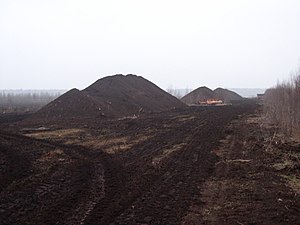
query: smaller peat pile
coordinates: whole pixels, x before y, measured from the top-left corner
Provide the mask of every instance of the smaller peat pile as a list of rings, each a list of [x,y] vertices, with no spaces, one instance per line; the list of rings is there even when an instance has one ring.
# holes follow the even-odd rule
[[[182,97],[181,101],[187,104],[197,104],[200,102],[206,101],[209,99],[213,99],[214,97],[214,92],[210,89],[204,86],[202,86],[189,93],[183,97]]]
[[[215,101],[221,100],[222,102],[227,104],[236,101],[244,100],[241,96],[234,92],[227,89],[219,88],[212,90],[204,86],[198,88],[186,95],[180,100],[183,102],[189,105],[198,104],[201,102],[205,102],[209,100],[217,100]]]
[[[225,103],[230,103],[235,101],[239,101],[243,99],[243,97],[242,97],[238,94],[230,90],[221,88],[218,88],[214,90],[214,98],[222,100]]]

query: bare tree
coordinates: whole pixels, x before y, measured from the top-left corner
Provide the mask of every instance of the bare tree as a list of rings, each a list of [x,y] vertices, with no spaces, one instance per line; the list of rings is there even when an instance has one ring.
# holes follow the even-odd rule
[[[174,87],[170,86],[167,88],[167,92],[172,95],[179,99],[180,99],[184,96],[183,95],[180,89],[172,88]]]
[[[264,109],[266,114],[270,121],[278,125],[285,133],[290,134],[300,131],[300,70],[298,70],[295,75],[294,75],[287,81],[280,83],[278,83],[276,87],[267,90],[265,94],[265,105]]]

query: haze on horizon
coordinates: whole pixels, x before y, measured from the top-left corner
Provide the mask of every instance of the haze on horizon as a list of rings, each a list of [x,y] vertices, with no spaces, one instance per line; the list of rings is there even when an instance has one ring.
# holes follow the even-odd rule
[[[171,86],[175,88],[194,88],[205,85],[211,88],[219,87],[264,88],[275,85],[278,80],[287,79],[292,71],[296,70],[300,57],[300,0],[188,0],[184,1],[168,0],[161,1],[125,0],[98,1],[94,0],[55,0],[49,1],[27,0],[0,0],[0,89],[69,89],[75,87],[81,89],[86,87],[98,79],[108,75],[121,74],[138,74],[165,89]]]

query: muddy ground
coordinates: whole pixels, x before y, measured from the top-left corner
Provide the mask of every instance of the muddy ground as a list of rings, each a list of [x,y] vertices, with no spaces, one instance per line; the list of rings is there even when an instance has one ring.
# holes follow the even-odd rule
[[[265,124],[256,106],[242,106],[207,107],[194,107],[147,115],[137,118],[124,118],[117,120],[76,122],[54,125],[45,130],[25,129],[14,124],[3,125],[0,134],[0,224],[300,224],[299,164],[300,143],[282,137],[273,126]]]

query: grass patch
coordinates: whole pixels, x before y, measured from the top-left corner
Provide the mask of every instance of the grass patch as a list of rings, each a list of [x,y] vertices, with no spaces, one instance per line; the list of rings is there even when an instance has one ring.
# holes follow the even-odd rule
[[[185,115],[180,115],[182,116],[177,116],[172,118],[173,120],[177,120],[178,122],[182,122],[192,120],[196,118],[195,116]]]
[[[295,168],[295,166],[294,162],[291,161],[286,159],[287,160],[282,161],[284,162],[273,164],[273,166],[271,166],[277,170],[277,171],[286,170],[291,170]]]
[[[186,143],[180,143],[182,144],[178,144],[171,147],[173,148],[164,149],[162,153],[163,154],[161,154],[157,156],[152,159],[152,164],[155,166],[159,166],[159,165],[163,160],[171,155],[171,154],[180,150],[185,146],[186,146]]]
[[[296,175],[281,175],[287,182],[288,186],[293,189],[294,192],[298,194],[300,194],[300,177]]]
[[[84,134],[85,132],[84,130],[80,129],[63,129],[61,130],[49,131],[41,132],[37,132],[29,134],[26,134],[26,136],[27,136],[39,139],[59,139],[69,137],[77,137],[81,134]]]

